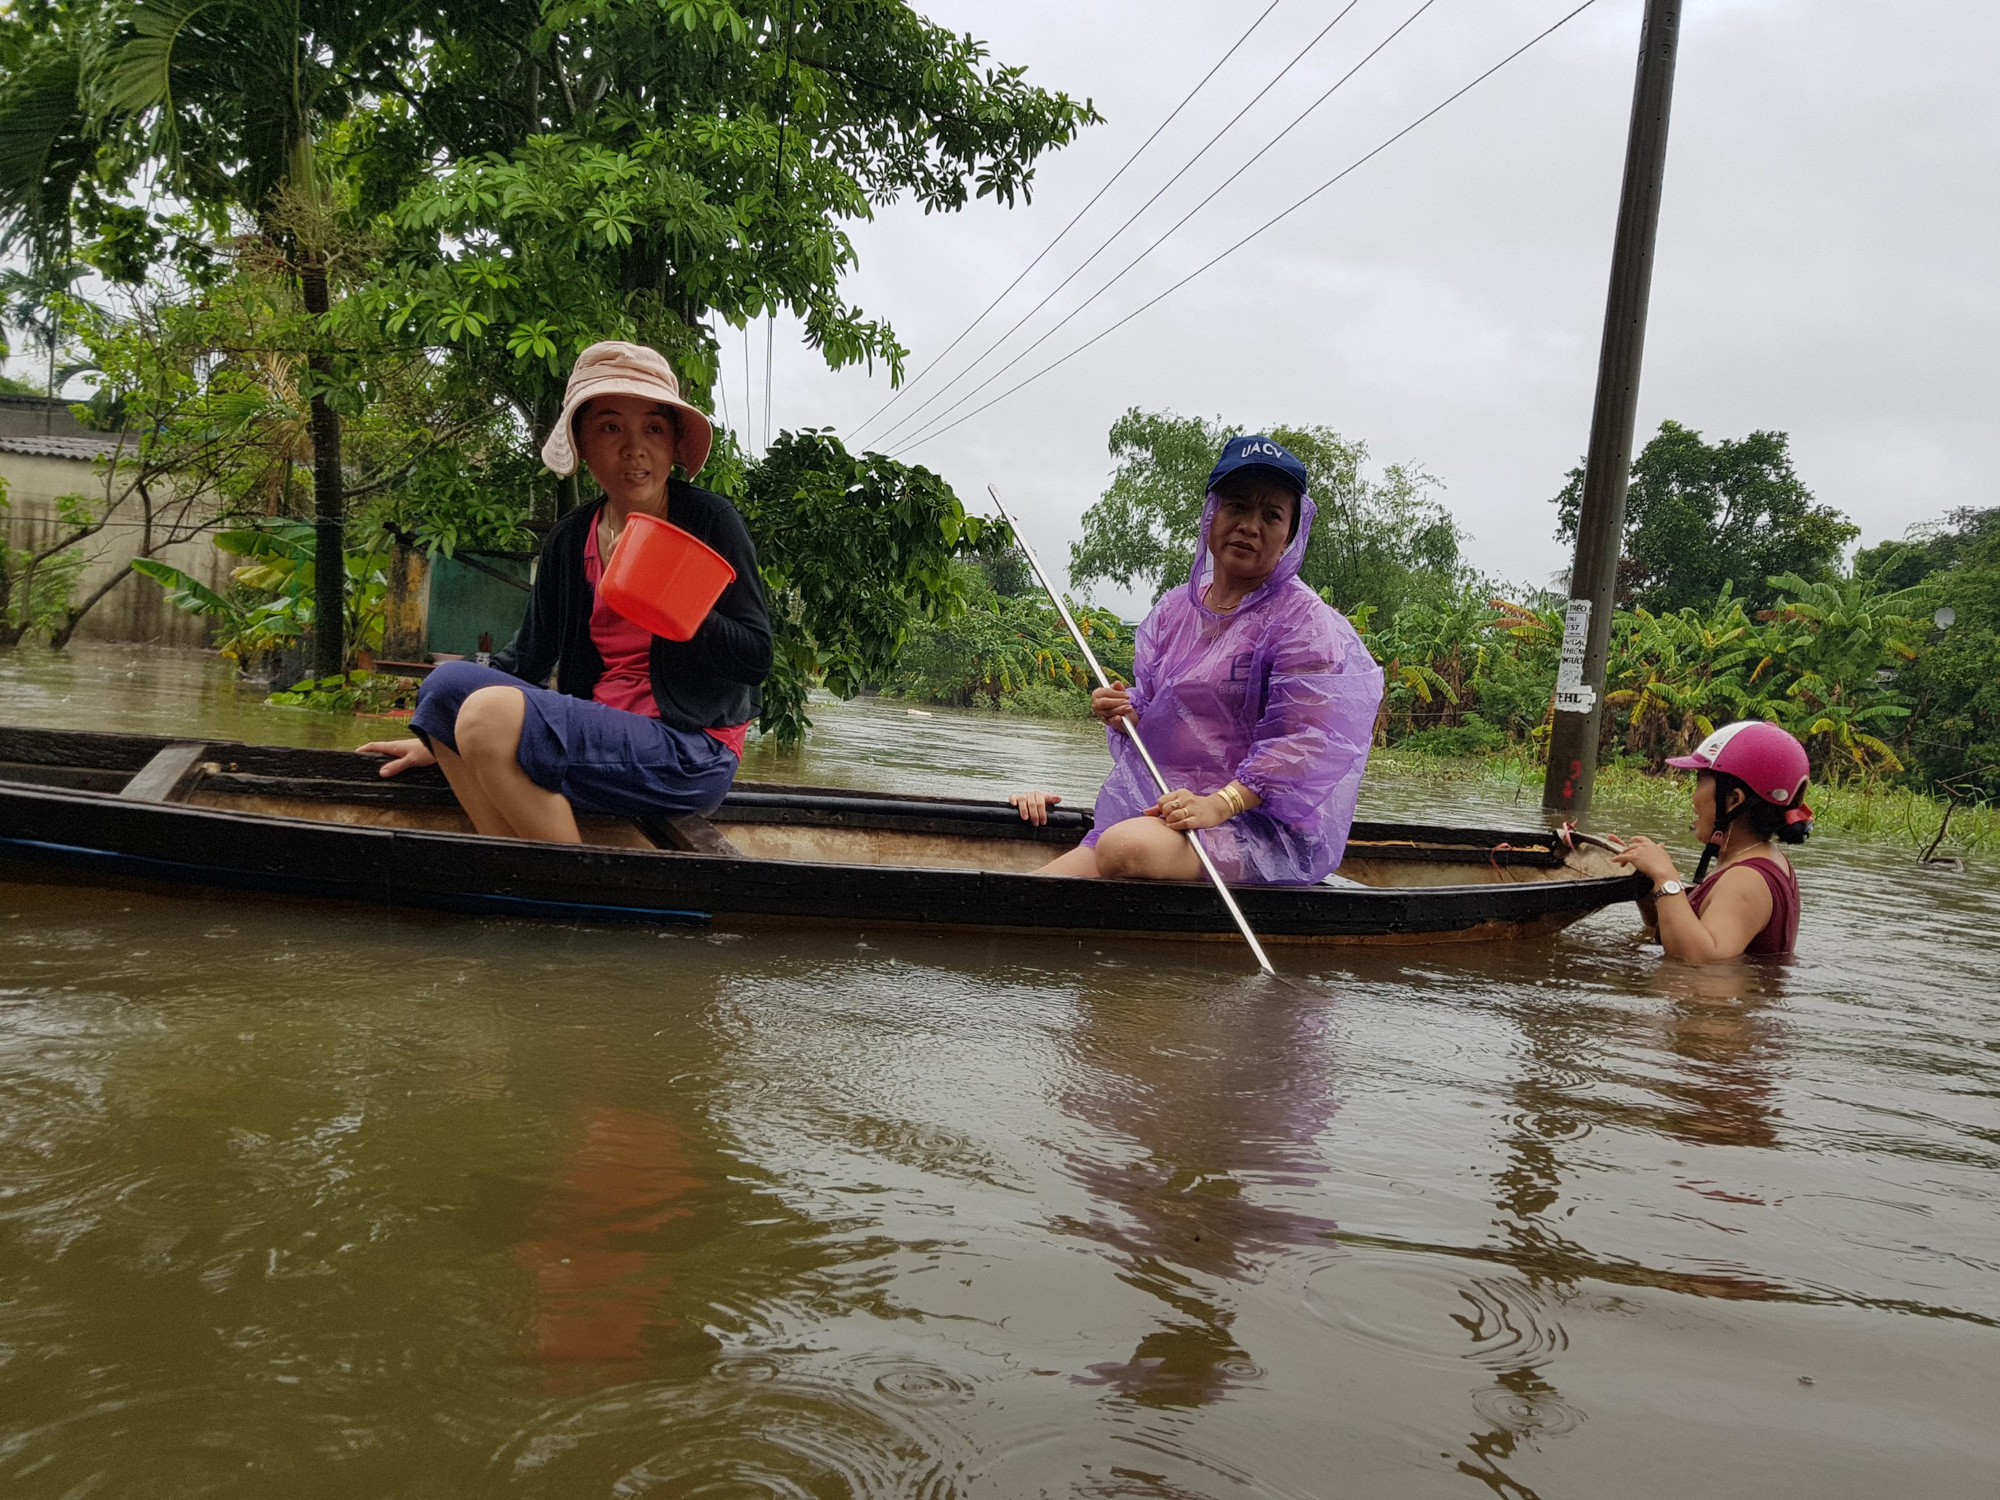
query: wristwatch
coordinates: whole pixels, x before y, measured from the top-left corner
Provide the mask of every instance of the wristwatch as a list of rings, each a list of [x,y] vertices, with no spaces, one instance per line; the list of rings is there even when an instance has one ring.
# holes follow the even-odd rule
[[[1656,898],[1679,895],[1684,894],[1686,888],[1678,879],[1667,879],[1659,884],[1654,893]]]

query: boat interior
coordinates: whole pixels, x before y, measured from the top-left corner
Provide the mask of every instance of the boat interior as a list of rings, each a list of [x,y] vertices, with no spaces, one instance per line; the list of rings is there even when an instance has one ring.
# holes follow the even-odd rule
[[[1029,873],[1076,844],[1089,826],[1086,814],[1058,808],[1045,828],[1028,825],[1006,804],[963,798],[918,798],[849,789],[739,782],[723,805],[709,815],[626,819],[583,814],[578,823],[586,843],[609,848],[676,851],[745,859]],[[384,780],[372,760],[351,753],[0,727],[0,780],[224,811],[360,826],[469,834],[473,831],[440,773],[430,769]],[[1455,886],[1614,877],[1624,874],[1601,849],[1565,846],[1547,831],[1463,830],[1421,825],[1357,821],[1337,881],[1373,887]]]

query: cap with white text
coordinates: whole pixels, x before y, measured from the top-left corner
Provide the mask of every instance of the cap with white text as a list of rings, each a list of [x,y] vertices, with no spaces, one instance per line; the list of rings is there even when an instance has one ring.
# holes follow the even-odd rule
[[[1208,476],[1206,489],[1212,493],[1220,482],[1232,475],[1252,469],[1260,469],[1279,479],[1297,494],[1303,495],[1309,488],[1307,470],[1301,461],[1281,445],[1263,434],[1244,434],[1231,437],[1223,445],[1220,457]]]

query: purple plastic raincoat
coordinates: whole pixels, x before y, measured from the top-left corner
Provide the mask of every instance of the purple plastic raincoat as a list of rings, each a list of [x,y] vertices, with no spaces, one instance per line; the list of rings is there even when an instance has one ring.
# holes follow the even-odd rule
[[[1189,582],[1163,596],[1137,631],[1132,699],[1144,740],[1170,786],[1210,795],[1233,779],[1258,794],[1263,804],[1200,834],[1223,878],[1233,883],[1312,884],[1341,864],[1383,692],[1383,673],[1346,619],[1297,578],[1317,511],[1310,496],[1301,496],[1298,530],[1267,581],[1226,615],[1202,602],[1214,565],[1207,543],[1218,500],[1210,493],[1200,520],[1200,544]],[[1151,776],[1121,728],[1107,731],[1114,768],[1096,799],[1092,845],[1102,830],[1146,811],[1159,797]]]

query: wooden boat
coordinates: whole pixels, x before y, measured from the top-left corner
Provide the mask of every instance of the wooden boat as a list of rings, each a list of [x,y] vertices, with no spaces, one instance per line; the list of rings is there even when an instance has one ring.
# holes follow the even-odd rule
[[[634,821],[583,817],[583,846],[533,844],[474,835],[437,770],[381,779],[377,761],[350,753],[128,735],[0,727],[0,877],[221,886],[376,904],[568,919],[617,918],[659,923],[782,922],[1241,941],[1207,884],[1050,880],[1029,874],[1089,829],[1090,814],[1058,808],[1045,828],[1026,825],[1006,803],[956,798],[915,798],[856,790],[741,783],[714,814]],[[1508,938],[1553,931],[1607,905],[1633,899],[1646,885],[1595,849],[1566,850],[1545,831],[1496,831],[1357,821],[1337,886],[1241,889],[1243,911],[1267,943],[1397,942]]]

